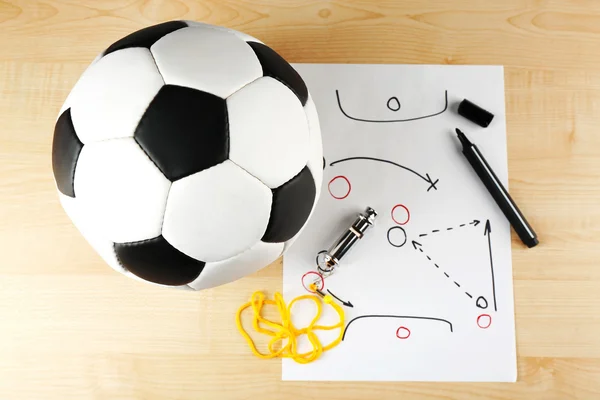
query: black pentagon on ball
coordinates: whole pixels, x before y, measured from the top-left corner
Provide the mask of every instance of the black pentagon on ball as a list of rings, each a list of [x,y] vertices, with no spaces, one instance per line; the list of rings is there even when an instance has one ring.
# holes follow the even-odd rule
[[[136,47],[150,48],[153,44],[164,36],[177,30],[188,26],[184,21],[170,21],[145,28],[137,31],[117,41],[107,48],[103,54],[104,56],[118,50]]]
[[[114,243],[115,252],[119,261],[125,269],[143,279],[152,282],[165,285],[178,286],[188,284],[197,278],[203,270],[205,263],[194,259],[180,252],[167,242],[161,235],[155,238],[138,242],[126,243]]]
[[[316,194],[316,189],[314,179],[308,167],[304,167],[302,171],[292,179],[281,186],[272,190],[273,194],[273,199],[269,222],[266,231],[261,240],[264,242],[275,243],[285,242],[295,236],[300,230],[308,219],[314,203]]]
[[[142,117],[134,133],[135,140],[167,178],[173,181],[209,168],[226,160],[229,153],[229,142],[228,119],[225,100],[209,93],[190,88],[172,85],[165,85],[159,91]]]
[[[74,178],[77,161],[80,153],[83,147],[83,143],[79,139],[74,128],[71,116],[70,108],[62,113],[56,122],[55,127],[52,148],[52,163],[53,171],[58,190],[66,196],[75,197],[74,186]]]
[[[264,76],[269,76],[283,83],[294,92],[304,107],[308,98],[308,90],[304,81],[293,67],[275,51],[263,44],[255,42],[247,42],[255,53],[262,67]]]

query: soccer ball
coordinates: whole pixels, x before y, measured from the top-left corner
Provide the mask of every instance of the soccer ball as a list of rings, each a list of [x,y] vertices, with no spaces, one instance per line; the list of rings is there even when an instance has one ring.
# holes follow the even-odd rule
[[[63,208],[88,242],[112,268],[128,276],[156,284],[198,290],[216,286],[241,278],[275,261],[290,245],[306,223],[319,195],[322,178],[322,147],[317,112],[306,86],[297,72],[273,50],[251,36],[226,28],[186,21],[171,21],[140,30],[114,43],[98,56],[83,74],[65,101],[55,125],[52,154],[54,176]]]

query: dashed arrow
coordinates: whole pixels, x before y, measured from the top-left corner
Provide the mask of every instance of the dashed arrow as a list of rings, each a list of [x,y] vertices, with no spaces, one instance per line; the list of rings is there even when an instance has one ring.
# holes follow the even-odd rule
[[[445,232],[470,226],[477,227],[480,223],[480,221],[476,219],[468,223],[463,223],[456,226],[453,226],[441,229],[436,229],[425,233],[419,234],[419,237],[425,237],[434,234],[442,232]]]
[[[461,288],[461,284],[455,280],[445,271],[436,263],[433,261],[431,257],[424,252],[421,244],[413,240],[412,244],[415,250],[419,250],[427,259],[431,263],[441,272],[445,275],[444,276],[458,288]],[[471,299],[474,297],[468,292],[463,290],[463,293],[467,295]],[[476,302],[477,307],[481,308],[479,304],[481,297],[480,295]],[[485,300],[485,298],[482,299]]]

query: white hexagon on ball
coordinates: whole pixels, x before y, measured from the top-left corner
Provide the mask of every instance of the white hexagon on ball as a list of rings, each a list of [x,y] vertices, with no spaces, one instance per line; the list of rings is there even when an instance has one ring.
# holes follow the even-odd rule
[[[206,27],[191,27],[178,30],[160,39],[151,47],[151,51],[166,83],[190,87],[211,93],[220,97],[225,98],[243,86],[262,76],[262,69],[251,48],[243,41],[230,32],[213,29]],[[200,41],[196,40],[200,33],[204,39]]]
[[[169,193],[162,231],[164,238],[179,250],[193,258],[207,262],[225,260],[243,252],[259,242],[265,231],[268,224],[272,201],[272,193],[262,182],[228,160],[220,164],[174,182]]]
[[[309,158],[309,148],[310,138],[307,117],[299,100],[284,84],[270,77],[264,77],[246,86],[227,99],[227,105],[230,118],[229,126],[230,132],[230,159],[266,184],[271,188],[277,188],[294,176],[306,165]]]
[[[171,184],[148,158],[132,138],[123,138],[99,142],[84,146],[79,157],[75,174],[75,189],[76,199],[81,205],[82,212],[87,213],[101,235],[112,242],[120,243],[141,241],[161,235],[161,225],[168,192]]]
[[[163,80],[148,49],[140,48],[131,48],[110,54],[97,60],[82,76],[70,94],[65,103],[72,107],[73,124],[81,141],[85,144],[103,140],[125,137],[131,137],[142,115],[154,97],[163,85]]]

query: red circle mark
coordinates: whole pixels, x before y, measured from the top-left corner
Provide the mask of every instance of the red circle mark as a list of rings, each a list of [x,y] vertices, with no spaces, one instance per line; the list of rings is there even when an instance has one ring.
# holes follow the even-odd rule
[[[392,208],[391,215],[393,221],[399,225],[404,225],[409,222],[410,218],[410,212],[407,207],[401,204],[397,204]],[[397,221],[394,217],[394,211],[399,207],[403,208],[406,212],[407,213],[407,217],[406,221],[402,222]]]
[[[321,292],[324,288],[324,280],[323,275],[315,271],[309,271],[303,275],[301,279],[303,287],[309,292],[311,293],[315,293],[315,292],[311,290],[305,285],[304,278],[309,275],[313,274],[317,275],[320,279],[321,281],[319,290],[321,290]]]
[[[409,329],[403,326],[401,326],[397,329],[396,334],[397,338],[401,339],[405,339],[409,338],[411,333]]]
[[[488,329],[492,322],[492,319],[490,315],[488,314],[482,314],[477,317],[477,325],[482,329]],[[483,323],[485,322],[485,318],[487,318],[487,324]],[[484,318],[484,319],[482,323],[481,319]]]
[[[347,198],[351,191],[351,186],[350,181],[344,176],[340,175],[331,179],[328,185],[328,190],[331,196],[336,199],[341,200]],[[331,188],[331,184],[338,179],[342,179],[345,180],[348,186],[348,189],[345,195],[341,196],[337,196],[332,193]]]

